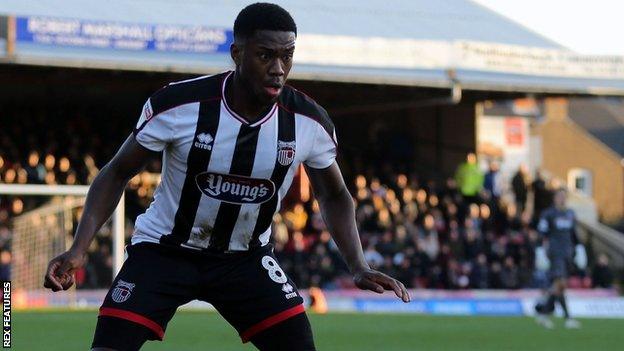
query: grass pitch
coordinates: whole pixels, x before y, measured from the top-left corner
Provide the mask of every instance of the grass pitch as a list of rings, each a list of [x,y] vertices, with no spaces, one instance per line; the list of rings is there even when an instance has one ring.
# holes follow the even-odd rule
[[[567,351],[586,350],[620,350],[624,348],[624,320],[582,320],[583,326],[580,330],[565,330],[561,320],[557,320],[557,329],[548,331],[540,327],[530,318],[512,317],[448,317],[388,314],[328,314],[330,315],[310,315],[318,350],[354,351],[443,350],[455,351],[462,350],[498,351],[513,350],[563,350]],[[56,311],[14,311],[12,325],[13,349],[27,351],[88,350],[96,321],[97,311]],[[226,351],[233,350],[256,350],[249,344],[242,345],[235,331],[215,312],[179,311],[168,326],[164,342],[149,342],[141,349],[146,351],[169,350],[179,351],[210,350]]]

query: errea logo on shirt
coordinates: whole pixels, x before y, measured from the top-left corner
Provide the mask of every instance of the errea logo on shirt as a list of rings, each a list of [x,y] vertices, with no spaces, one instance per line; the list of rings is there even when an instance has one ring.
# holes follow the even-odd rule
[[[208,133],[201,133],[196,136],[196,140],[194,144],[195,147],[200,148],[206,150],[212,150],[212,144],[214,140],[214,138]]]

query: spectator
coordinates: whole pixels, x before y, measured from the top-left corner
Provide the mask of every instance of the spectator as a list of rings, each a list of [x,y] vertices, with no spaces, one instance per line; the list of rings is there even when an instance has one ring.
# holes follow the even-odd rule
[[[593,287],[600,288],[611,288],[613,280],[613,274],[609,266],[609,260],[606,254],[603,253],[598,256],[598,261],[595,267],[594,266],[592,277]]]
[[[440,246],[438,238],[438,234],[434,226],[434,220],[432,215],[429,214],[425,216],[419,242],[423,250],[428,256],[430,260],[436,260],[438,256],[440,250]]]
[[[305,226],[308,220],[308,216],[304,208],[303,204],[299,203],[294,206],[292,210],[288,211],[284,214],[284,218],[285,222],[290,229],[295,230],[302,230]]]
[[[528,169],[526,165],[522,164],[512,179],[512,189],[515,197],[515,201],[518,212],[522,213],[525,209],[528,195]]]
[[[500,167],[498,161],[489,161],[489,169],[484,178],[484,189],[487,190],[493,201],[498,201],[503,191],[502,186],[502,181],[500,173]]]
[[[477,164],[477,156],[473,153],[468,153],[466,161],[458,166],[455,176],[455,179],[458,185],[460,192],[464,197],[465,201],[468,203],[476,203],[478,195],[483,187],[483,174]]]
[[[471,270],[471,278],[470,276],[471,287],[475,289],[487,289],[489,286],[488,282],[489,270],[487,263],[487,259],[485,254],[481,253],[477,257],[476,261],[473,266]]]
[[[536,224],[541,215],[542,211],[550,206],[552,202],[553,192],[547,188],[545,180],[543,178],[540,170],[537,169],[535,179],[531,186],[534,195],[533,218],[533,223]]]
[[[31,151],[28,158],[28,165],[26,168],[28,183],[35,184],[42,184],[46,173],[44,165],[41,164],[39,154],[37,151]]]
[[[514,261],[513,257],[507,256],[504,261],[504,265],[501,271],[500,280],[501,278],[502,288],[507,289],[516,289],[520,287],[519,271]]]
[[[373,244],[369,244],[369,245],[365,251],[364,254],[365,259],[370,266],[374,269],[378,269],[383,264],[384,260],[383,256],[376,250],[374,245]]]

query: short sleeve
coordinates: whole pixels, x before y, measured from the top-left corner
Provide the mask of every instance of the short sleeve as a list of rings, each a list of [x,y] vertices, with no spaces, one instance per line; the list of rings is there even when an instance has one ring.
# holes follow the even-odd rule
[[[334,162],[337,155],[337,140],[334,128],[330,134],[320,123],[316,123],[316,127],[315,136],[313,141],[312,148],[306,160],[304,161],[307,166],[318,169],[323,169],[329,167]]]
[[[167,111],[155,115],[152,106],[151,98],[146,101],[135,129],[133,133],[137,142],[146,148],[153,151],[161,151],[165,149],[166,145],[172,141],[174,136],[175,116],[175,109],[171,109]]]

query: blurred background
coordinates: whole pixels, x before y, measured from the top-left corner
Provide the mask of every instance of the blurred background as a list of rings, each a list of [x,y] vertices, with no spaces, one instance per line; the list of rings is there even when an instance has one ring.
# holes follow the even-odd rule
[[[356,216],[367,261],[373,267],[400,279],[413,292],[414,302],[405,306],[387,295],[375,296],[357,291],[322,219],[304,171],[299,173],[274,222],[273,240],[281,263],[316,312],[374,312],[443,315],[533,316],[533,302],[549,284],[545,269],[536,268],[535,250],[543,242],[535,227],[541,212],[552,205],[553,190],[562,187],[569,189],[568,206],[576,211],[579,237],[587,249],[588,265],[574,270],[568,280],[571,315],[590,318],[624,318],[624,299],[620,298],[624,264],[624,52],[613,14],[622,9],[606,1],[541,5],[535,0],[513,6],[504,1],[339,1],[318,0],[312,1],[275,1],[291,12],[300,28],[290,84],[308,94],[327,109],[336,126],[339,142],[339,163],[356,205]],[[13,281],[13,305],[24,310],[35,308],[98,308],[123,257],[123,244],[132,236],[134,219],[147,208],[159,179],[161,160],[154,158],[146,170],[131,180],[125,193],[122,222],[106,224],[91,246],[86,266],[76,274],[76,289],[55,295],[40,290],[47,261],[67,248],[82,212],[82,193],[133,129],[146,99],[166,83],[234,68],[229,55],[234,18],[248,1],[85,1],[7,0],[0,2],[0,278]]]

